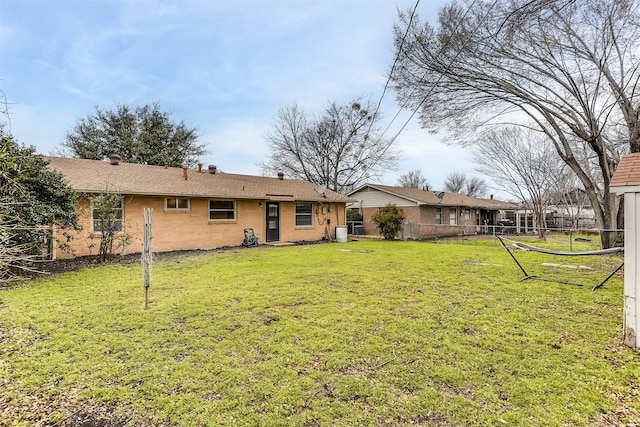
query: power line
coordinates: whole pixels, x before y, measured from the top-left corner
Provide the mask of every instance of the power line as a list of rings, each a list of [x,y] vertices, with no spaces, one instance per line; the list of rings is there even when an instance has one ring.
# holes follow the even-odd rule
[[[393,136],[383,150],[382,154],[386,153],[395,141],[422,106],[427,101],[429,97],[443,77],[441,72],[439,78],[433,83],[420,103],[413,109],[411,114],[401,127],[399,131]],[[389,83],[392,77],[392,73],[395,66],[399,59],[405,39],[407,35],[416,10],[420,0],[417,0],[416,5],[411,14],[409,22],[407,25],[407,30],[404,35],[402,41],[395,58],[393,66],[379,102],[378,109],[386,92]],[[400,114],[408,105],[408,101],[403,104],[379,137],[380,141]],[[478,24],[471,33],[472,35],[476,33],[482,23],[486,21],[490,13],[496,5],[499,0],[495,0]],[[473,0],[467,7],[461,19],[457,24],[455,29],[457,30],[478,0]],[[452,58],[444,69],[450,68],[453,63],[462,52],[462,47]],[[448,41],[440,48],[439,52],[442,52],[447,47]],[[425,71],[425,77],[429,71]],[[418,90],[415,88],[414,93]],[[368,167],[369,170],[373,167]]]
[[[403,36],[397,53],[389,73],[381,95],[378,102],[371,121],[367,130],[366,135],[368,135],[379,111],[381,104],[386,93],[394,72],[396,66],[400,58],[400,53],[401,53],[407,36],[411,28],[411,24],[415,15],[420,2],[420,0],[417,0],[410,15],[406,30]]]

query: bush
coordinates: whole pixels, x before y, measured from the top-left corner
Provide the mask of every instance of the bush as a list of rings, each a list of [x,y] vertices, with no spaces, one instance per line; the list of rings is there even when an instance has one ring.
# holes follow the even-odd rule
[[[48,161],[42,156],[35,153],[35,148],[23,146],[6,131],[0,122],[0,283],[19,279],[37,270],[42,260],[49,259],[53,245],[52,227],[79,229],[78,215],[75,209],[76,193],[65,181],[61,174],[48,168]],[[63,240],[56,243],[60,249],[68,250],[69,246]]]
[[[403,211],[396,206],[391,204],[389,204],[384,207],[379,209],[379,210],[372,218],[373,222],[375,222],[380,232],[386,240],[393,240],[401,230],[403,221],[405,218]]]
[[[355,222],[363,220],[363,216],[359,213],[357,209],[348,209],[347,212],[347,221]]]

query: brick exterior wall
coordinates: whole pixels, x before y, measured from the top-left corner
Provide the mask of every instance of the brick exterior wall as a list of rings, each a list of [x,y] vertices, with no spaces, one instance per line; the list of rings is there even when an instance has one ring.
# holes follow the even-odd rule
[[[441,224],[436,224],[436,218],[437,206],[405,206],[401,208],[405,214],[405,220],[414,225],[414,229],[412,229],[412,239],[417,235],[423,238],[454,236],[460,234],[474,234],[477,229],[478,216],[475,209],[471,208],[469,212],[470,218],[466,220],[465,211],[466,208],[442,206],[442,213]],[[379,235],[379,231],[376,224],[372,220],[372,216],[380,209],[376,207],[362,208],[364,232],[367,235]],[[457,209],[456,216],[456,225],[450,225],[450,214],[453,209]]]
[[[231,221],[209,221],[209,198],[190,198],[190,209],[185,211],[165,209],[165,197],[141,196],[126,195],[124,199],[124,233],[118,236],[121,240],[125,235],[130,241],[126,247],[115,252],[121,254],[142,252],[143,208],[153,208],[152,232],[153,236],[152,246],[154,252],[196,249],[210,249],[228,246],[240,246],[244,238],[244,228],[253,228],[260,243],[265,243],[266,213],[266,202],[254,200],[236,200],[236,219]],[[280,242],[313,241],[324,239],[328,225],[331,237],[335,239],[335,225],[345,225],[345,205],[341,203],[324,204],[323,206],[332,208],[324,213],[319,203],[314,203],[313,226],[295,227],[295,202],[282,201],[280,205]],[[70,258],[77,256],[94,255],[98,253],[100,238],[99,234],[91,232],[91,212],[89,200],[83,197],[78,203],[77,208],[81,218],[82,230],[77,232],[72,230],[56,230],[56,241],[69,245],[70,253],[56,248],[55,258]],[[67,236],[73,237],[68,242]]]
[[[363,223],[364,235],[378,235],[379,231],[376,224],[372,221],[372,217],[377,212],[379,208],[362,208]]]

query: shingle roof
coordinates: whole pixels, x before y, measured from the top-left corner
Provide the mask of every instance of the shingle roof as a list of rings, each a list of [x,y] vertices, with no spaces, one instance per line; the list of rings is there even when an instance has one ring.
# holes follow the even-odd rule
[[[92,193],[110,191],[127,194],[169,196],[223,198],[292,201],[350,202],[355,201],[346,196],[329,190],[324,191],[324,197],[317,191],[318,185],[306,181],[224,173],[209,174],[206,169],[201,172],[191,169],[187,170],[187,180],[184,179],[184,169],[178,168],[135,164],[121,162],[114,166],[108,161],[90,160],[73,158],[45,157],[49,162],[49,167],[62,173],[71,187],[80,192]]]
[[[357,198],[354,194],[366,187],[370,187],[400,197],[414,201],[418,204],[431,205],[457,206],[479,208],[508,209],[516,209],[514,204],[494,199],[486,199],[470,197],[462,194],[456,193],[433,191],[427,191],[419,189],[373,184],[367,184],[349,193],[349,196]],[[442,200],[437,196],[442,195]]]
[[[640,186],[640,153],[631,153],[623,156],[610,182],[610,187],[635,186]]]

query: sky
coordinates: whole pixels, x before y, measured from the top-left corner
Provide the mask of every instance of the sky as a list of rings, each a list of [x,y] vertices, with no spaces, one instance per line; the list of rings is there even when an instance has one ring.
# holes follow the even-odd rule
[[[270,154],[266,136],[272,131],[279,109],[296,103],[311,115],[319,115],[330,101],[344,106],[360,96],[377,104],[382,96],[381,121],[386,137],[397,136],[394,147],[402,153],[397,169],[384,172],[381,183],[395,186],[402,174],[419,169],[434,189],[442,189],[447,173],[458,172],[474,175],[469,151],[442,143],[442,137],[422,130],[410,111],[400,109],[392,89],[382,94],[394,56],[393,27],[399,10],[413,9],[416,0],[259,0],[241,1],[173,0],[1,0],[0,5],[0,101],[7,100],[10,132],[22,144],[34,146],[39,154],[54,155],[78,119],[95,114],[96,109],[115,110],[118,105],[139,106],[156,103],[175,121],[200,130],[199,142],[210,152],[200,162],[228,173],[261,175],[259,164]],[[419,18],[435,23],[438,10],[447,0],[421,0],[418,7]]]

